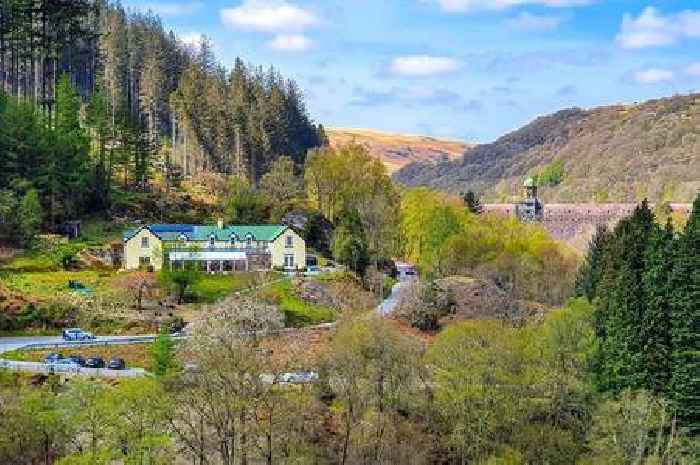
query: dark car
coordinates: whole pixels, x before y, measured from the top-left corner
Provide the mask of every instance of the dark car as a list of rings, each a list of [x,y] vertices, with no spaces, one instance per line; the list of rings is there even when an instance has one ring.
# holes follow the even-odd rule
[[[67,358],[77,365],[81,367],[85,367],[86,365],[86,361],[84,357],[77,355],[71,355]]]
[[[58,362],[58,361],[63,359],[63,355],[59,353],[49,353],[45,358],[45,363],[50,364]]]
[[[87,359],[85,363],[85,367],[90,368],[103,368],[105,367],[105,363],[103,359],[99,357],[91,357]]]
[[[107,369],[114,370],[124,370],[126,367],[125,361],[121,358],[112,358],[109,362],[107,366]]]

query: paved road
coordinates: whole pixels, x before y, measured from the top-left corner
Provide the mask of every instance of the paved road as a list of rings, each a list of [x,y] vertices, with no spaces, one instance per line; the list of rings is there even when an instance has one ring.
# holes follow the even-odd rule
[[[402,277],[392,288],[390,295],[377,307],[377,310],[381,316],[387,316],[394,312],[399,303],[402,294],[405,289],[407,289],[410,283],[415,278],[407,277]]]
[[[128,343],[138,343],[133,340],[135,336],[108,336],[98,337],[94,340],[87,342],[65,342],[60,336],[37,336],[35,337],[0,337],[0,354],[7,352],[21,349],[29,346],[38,345],[44,345],[48,346],[53,345],[60,346],[60,348],[69,350],[74,347],[77,348],[86,346],[117,345]],[[146,343],[153,339],[154,336],[143,336]]]

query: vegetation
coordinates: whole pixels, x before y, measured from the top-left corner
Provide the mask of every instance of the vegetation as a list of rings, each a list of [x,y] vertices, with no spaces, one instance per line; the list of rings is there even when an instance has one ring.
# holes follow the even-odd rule
[[[265,300],[276,305],[284,316],[285,327],[299,327],[331,322],[336,319],[336,313],[332,308],[307,302],[294,293],[291,281],[286,280],[274,284],[260,292],[260,296]]]
[[[264,71],[237,60],[230,73],[217,63],[206,38],[197,51],[184,44],[172,33],[166,32],[159,19],[151,14],[126,14],[119,3],[85,0],[62,2],[15,0],[0,5],[0,86],[11,98],[0,95],[0,238],[27,246],[42,226],[59,233],[64,222],[92,213],[103,214],[135,207],[124,202],[124,191],[142,193],[158,203],[153,187],[160,184],[167,192],[182,176],[212,172],[237,175],[255,186],[281,155],[291,156],[295,164],[302,165],[308,149],[320,146],[326,141],[322,129],[309,120],[299,87],[272,68]],[[277,125],[271,118],[282,118],[287,124]],[[19,215],[8,214],[18,209]]]
[[[522,195],[522,180],[529,175],[538,174],[541,182],[548,187],[539,193],[544,202],[638,202],[646,197],[652,202],[691,202],[697,193],[697,174],[700,170],[700,160],[696,146],[700,116],[700,95],[690,94],[629,105],[621,105],[584,110],[576,108],[564,110],[541,118],[491,143],[468,148],[461,159],[436,163],[412,163],[395,174],[396,181],[411,187],[427,186],[455,194],[464,191],[465,186],[482,193],[486,202],[498,202]]]
[[[581,270],[579,293],[595,302],[596,333],[598,341],[594,369],[598,389],[618,393],[626,389],[643,389],[665,396],[670,400],[679,420],[696,431],[700,426],[700,412],[693,396],[700,388],[697,377],[690,374],[697,368],[697,333],[698,283],[700,196],[695,201],[693,212],[683,232],[676,236],[669,222],[664,229],[656,223],[653,213],[645,201],[637,208],[632,216],[622,221],[609,233],[602,232],[594,239],[585,264]]]
[[[207,303],[213,303],[235,292],[251,288],[262,283],[257,273],[252,272],[248,273],[238,272],[231,275],[203,275],[191,285],[191,290],[198,302]]]
[[[423,273],[437,277],[453,275],[464,275],[484,278],[493,282],[514,298],[531,300],[557,305],[563,302],[572,295],[577,265],[577,259],[573,252],[555,241],[539,226],[519,223],[516,219],[493,215],[476,215],[469,213],[460,200],[421,188],[407,192],[403,197],[401,207],[401,228],[404,253],[409,260],[418,265]]]
[[[663,463],[681,465],[694,464],[693,440],[674,424],[672,408],[664,399],[647,391],[623,390],[618,397],[599,396],[588,379],[589,363],[596,351],[595,310],[585,299],[577,299],[547,316],[541,324],[514,327],[497,321],[477,320],[454,324],[439,334],[430,345],[400,330],[390,320],[364,317],[340,324],[323,357],[314,363],[320,377],[318,383],[293,385],[273,381],[276,375],[311,368],[298,365],[308,347],[291,343],[282,351],[269,350],[263,335],[272,334],[284,325],[277,309],[249,299],[231,299],[215,305],[178,351],[179,361],[194,364],[197,369],[171,371],[168,376],[107,383],[76,380],[64,385],[50,379],[41,387],[1,372],[0,461],[18,465],[46,459],[63,464],[159,463],[175,458],[213,464],[265,463],[426,464],[444,463],[622,465]]]

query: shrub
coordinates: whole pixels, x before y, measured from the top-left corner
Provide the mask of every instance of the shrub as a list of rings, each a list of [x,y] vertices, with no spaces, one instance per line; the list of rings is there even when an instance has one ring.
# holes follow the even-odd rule
[[[434,331],[440,328],[439,320],[454,310],[454,299],[450,292],[442,289],[433,281],[414,281],[406,292],[401,298],[399,305],[398,314],[409,322],[414,327],[424,331]]]

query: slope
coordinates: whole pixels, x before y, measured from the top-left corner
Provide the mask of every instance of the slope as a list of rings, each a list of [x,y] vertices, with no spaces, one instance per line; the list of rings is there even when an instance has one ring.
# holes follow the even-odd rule
[[[444,160],[451,160],[461,157],[470,146],[460,141],[439,139],[431,137],[388,133],[374,130],[337,128],[326,128],[326,132],[332,145],[342,145],[353,141],[366,147],[372,155],[379,158],[385,165],[389,173],[393,173],[411,163],[418,162],[431,164]]]
[[[395,180],[409,186],[427,186],[454,193],[472,190],[482,193],[486,201],[507,201],[521,194],[522,179],[528,176],[539,176],[543,200],[551,202],[634,202],[646,197],[653,201],[691,202],[700,187],[700,93],[649,101],[641,104],[609,106],[589,110],[569,109],[541,118],[491,143],[468,149],[461,159],[434,164],[412,163],[395,174]]]

